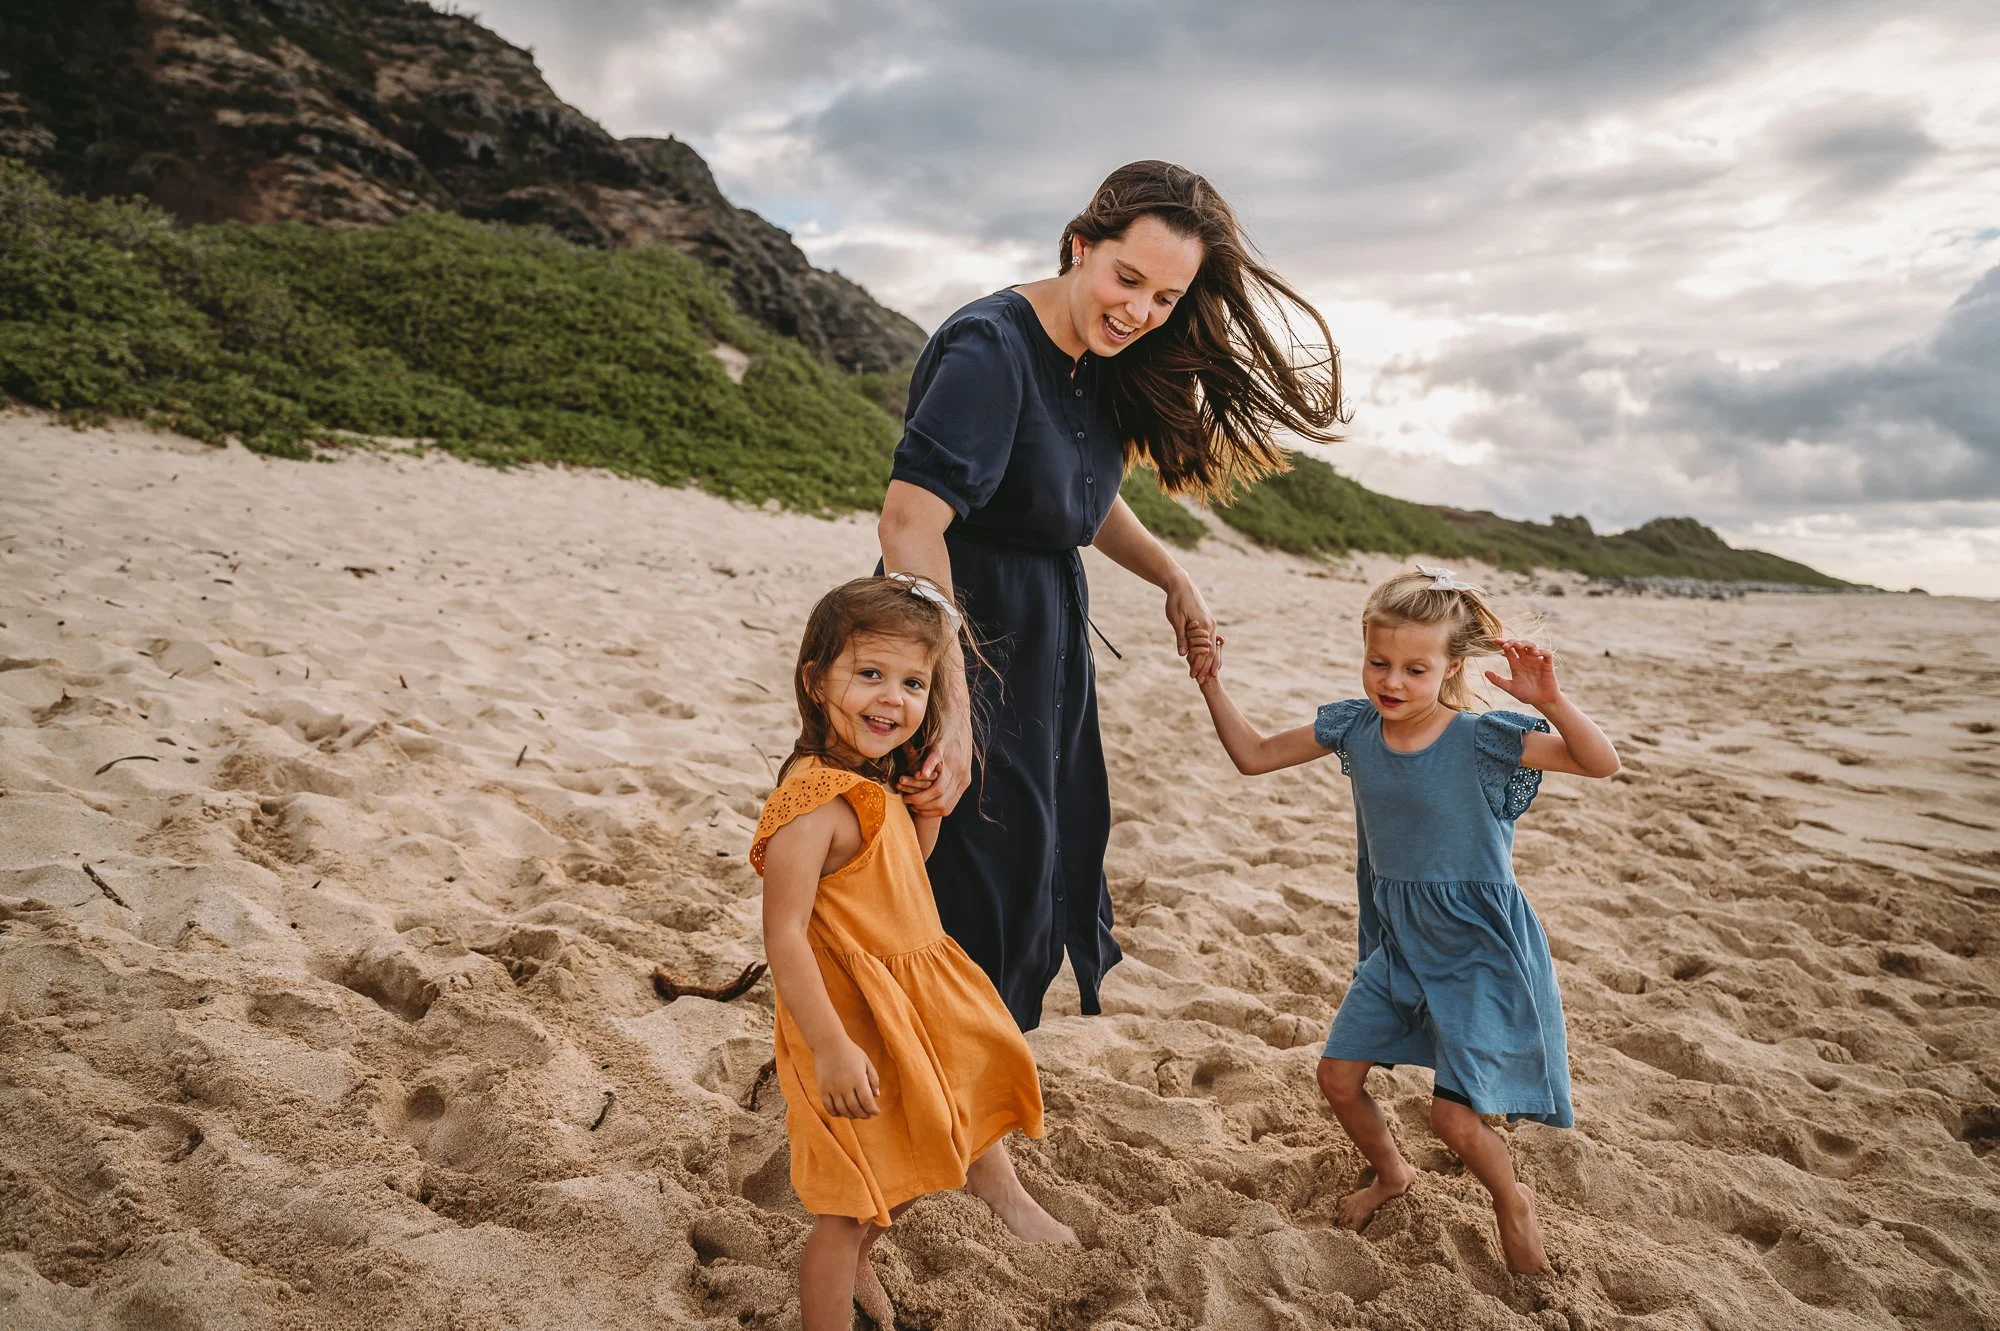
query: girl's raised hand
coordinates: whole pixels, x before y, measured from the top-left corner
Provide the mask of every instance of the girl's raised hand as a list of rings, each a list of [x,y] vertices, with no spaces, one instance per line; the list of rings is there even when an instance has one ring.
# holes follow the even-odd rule
[[[1490,670],[1485,673],[1487,679],[1521,702],[1538,707],[1560,701],[1562,696],[1557,680],[1553,654],[1529,642],[1518,640],[1502,640],[1499,645],[1510,669],[1510,677],[1503,677]]]

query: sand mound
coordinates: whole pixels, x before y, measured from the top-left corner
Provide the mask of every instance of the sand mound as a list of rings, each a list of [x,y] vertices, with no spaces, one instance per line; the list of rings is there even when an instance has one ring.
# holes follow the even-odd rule
[[[757,887],[742,852],[792,725],[787,671],[804,609],[829,580],[871,565],[871,525],[764,513],[590,473],[487,471],[444,459],[365,455],[309,466],[15,416],[0,425],[0,1321],[0,1325],[109,1327],[785,1327],[804,1216],[789,1190],[780,1090],[763,1072],[771,1030],[768,980],[733,1002],[656,996],[651,971],[720,984],[758,958]],[[1387,1104],[1422,1180],[1360,1236],[1329,1227],[1360,1163],[1318,1101],[1310,1071],[1353,960],[1352,840],[1345,788],[1331,763],[1249,782],[1228,771],[1143,587],[1095,563],[1099,621],[1127,655],[1099,661],[1116,818],[1110,869],[1128,959],[1106,986],[1107,1016],[1083,1020],[1060,984],[1037,1035],[1052,1132],[1017,1152],[1028,1185],[1087,1241],[1080,1254],[1022,1246],[965,1196],[928,1198],[877,1249],[906,1328],[2000,1327],[2000,799],[2000,606],[1914,598],[1761,597],[1725,604],[1585,598],[1575,583],[1502,584],[1550,613],[1576,692],[1621,742],[1630,770],[1607,784],[1552,779],[1520,831],[1521,873],[1549,928],[1569,1006],[1579,1129],[1513,1128],[1515,1160],[1539,1193],[1557,1278],[1516,1282],[1505,1273],[1482,1192],[1427,1133],[1428,1074],[1384,1077]],[[1377,563],[1339,569],[1254,553],[1225,535],[1189,561],[1231,630],[1230,677],[1250,713],[1277,725],[1353,688],[1355,610]]]

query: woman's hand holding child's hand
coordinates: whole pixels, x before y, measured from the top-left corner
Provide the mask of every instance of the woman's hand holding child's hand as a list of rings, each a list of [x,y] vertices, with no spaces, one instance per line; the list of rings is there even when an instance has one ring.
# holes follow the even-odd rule
[[[1485,673],[1487,679],[1522,703],[1540,707],[1562,701],[1562,695],[1556,676],[1553,654],[1529,642],[1518,640],[1503,640],[1499,644],[1509,666],[1511,676],[1504,678],[1490,670]]]
[[[1219,632],[1212,633],[1204,626],[1190,624],[1186,631],[1187,650],[1186,654],[1189,665],[1189,677],[1200,685],[1219,677],[1221,668],[1221,649],[1224,641]]]
[[[873,1118],[880,1112],[876,1098],[880,1093],[880,1083],[876,1069],[861,1048],[850,1040],[842,1040],[838,1047],[822,1051],[815,1050],[815,1077],[824,1107],[834,1116],[852,1118]]]

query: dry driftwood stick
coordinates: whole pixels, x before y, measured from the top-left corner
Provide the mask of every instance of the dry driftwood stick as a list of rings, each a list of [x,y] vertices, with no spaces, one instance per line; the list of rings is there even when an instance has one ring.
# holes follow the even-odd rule
[[[743,1103],[744,1107],[752,1112],[756,1111],[762,1091],[767,1081],[776,1075],[776,1060],[774,1056],[763,1064],[753,1082]]]
[[[95,884],[102,894],[120,908],[129,909],[116,892],[92,866],[86,863],[82,867],[85,874]]]
[[[768,970],[767,963],[758,962],[747,965],[733,981],[721,986],[698,985],[677,980],[662,967],[655,967],[652,978],[656,993],[668,1003],[682,996],[693,996],[721,1002],[730,1001],[746,994]]]
[[[109,761],[97,769],[92,775],[101,775],[115,766],[122,762],[138,760],[158,762],[158,757],[150,754],[135,754],[121,757]]]
[[[521,748],[513,765],[516,769],[521,766],[526,754],[528,746],[525,743]]]
[[[603,1101],[599,1113],[594,1121],[590,1126],[590,1131],[596,1131],[604,1122],[615,1100],[615,1091],[608,1088],[603,1092]]]

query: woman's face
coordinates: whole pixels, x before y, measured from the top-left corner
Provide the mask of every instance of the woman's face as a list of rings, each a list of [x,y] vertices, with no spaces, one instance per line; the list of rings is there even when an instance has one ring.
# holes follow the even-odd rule
[[[1070,270],[1069,311],[1077,337],[1092,354],[1113,357],[1146,333],[1161,326],[1193,282],[1203,260],[1203,248],[1197,239],[1179,234],[1153,215],[1144,215],[1133,222],[1121,236],[1094,243],[1076,238],[1071,243],[1081,247],[1081,260]]]

